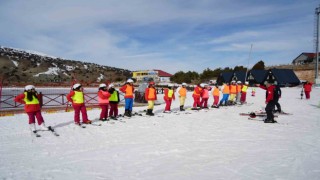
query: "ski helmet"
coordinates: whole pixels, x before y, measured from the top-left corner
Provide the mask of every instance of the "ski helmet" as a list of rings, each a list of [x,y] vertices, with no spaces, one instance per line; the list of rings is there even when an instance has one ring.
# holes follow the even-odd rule
[[[32,85],[29,85],[25,86],[25,88],[26,91],[31,90],[36,88]]]

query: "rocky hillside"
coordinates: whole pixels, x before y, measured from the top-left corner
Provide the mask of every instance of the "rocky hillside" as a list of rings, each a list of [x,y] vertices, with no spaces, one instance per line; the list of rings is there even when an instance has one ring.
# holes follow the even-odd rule
[[[49,56],[38,53],[29,52],[0,46],[0,79],[4,78],[4,84],[11,85],[38,84],[45,85],[45,84],[56,85],[70,85],[70,82],[76,79],[76,81],[87,85],[95,83],[110,81],[112,82],[117,81],[124,81],[127,77],[131,77],[132,72],[128,70],[112,67],[99,65],[97,64],[64,59]]]

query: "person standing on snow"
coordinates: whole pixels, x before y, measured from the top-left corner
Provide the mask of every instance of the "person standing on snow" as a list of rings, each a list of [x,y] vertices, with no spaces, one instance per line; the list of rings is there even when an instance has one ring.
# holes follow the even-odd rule
[[[246,81],[241,90],[241,94],[240,103],[242,104],[246,103],[246,97],[249,83]]]
[[[240,101],[241,97],[241,92],[243,85],[241,81],[237,81],[237,87],[236,102],[237,104],[241,104],[241,99]]]
[[[196,84],[198,85],[194,88],[194,91],[192,96],[194,100],[193,106],[192,110],[198,110],[198,107],[202,108],[201,107],[200,98],[203,91],[203,86],[202,88],[200,84]]]
[[[275,85],[274,92],[274,97],[275,105],[277,108],[278,109],[274,110],[274,112],[278,112],[280,113],[282,112],[280,103],[279,102],[280,97],[281,99],[282,92],[280,86],[275,83],[273,84]]]
[[[91,124],[91,120],[88,120],[87,112],[85,104],[84,94],[82,89],[82,85],[80,84],[74,84],[72,89],[68,95],[67,96],[67,100],[72,103],[72,107],[74,108],[74,120],[76,125],[80,125],[80,111],[82,115],[82,122],[85,124]]]
[[[212,88],[212,93],[214,101],[212,106],[210,107],[215,108],[219,108],[219,103],[220,91],[219,87],[217,83],[215,83],[213,89]]]
[[[109,117],[112,119],[117,120],[118,112],[118,105],[120,101],[119,92],[115,89],[113,84],[110,84],[108,87],[108,92],[110,93],[109,102],[110,106]]]
[[[134,91],[133,81],[134,82],[132,79],[128,79],[125,85],[123,85],[120,89],[121,92],[125,93],[124,97],[125,99],[125,111],[124,115],[130,117],[132,116],[133,101]]]
[[[48,127],[45,126],[44,120],[41,113],[41,108],[39,100],[41,98],[35,89],[36,88],[32,85],[26,85],[25,88],[24,93],[21,94],[15,97],[14,101],[19,103],[24,104],[24,109],[27,114],[29,118],[29,126],[31,131],[35,133],[36,133],[35,119],[37,119],[38,125],[40,126],[41,130],[49,130]]]
[[[266,86],[263,86],[259,84],[256,85],[261,88],[266,90],[266,99],[265,104],[266,102],[266,108],[265,108],[267,116],[267,119],[264,120],[265,123],[274,123],[278,122],[274,120],[274,118],[273,111],[275,107],[274,92],[275,86],[268,82],[266,82]]]
[[[201,106],[202,108],[206,108],[207,110],[208,106],[207,103],[208,105],[209,94],[209,90],[210,86],[209,88],[208,84],[204,84],[201,86],[205,87],[203,89],[203,91],[201,95],[201,99],[202,97],[201,102]]]
[[[235,97],[236,99],[237,92],[237,88],[236,81],[232,80],[234,81],[231,82],[230,89],[229,104],[232,105],[234,105],[236,100]]]
[[[221,89],[223,95],[222,99],[221,99],[219,104],[221,104],[218,106],[229,105],[227,104],[229,97],[230,91],[230,87],[228,82],[224,83],[224,84]]]
[[[146,114],[146,115],[153,116],[154,116],[154,113],[152,112],[154,108],[155,101],[157,100],[157,95],[155,87],[155,83],[152,81],[150,82],[149,83],[148,88],[145,89],[145,99],[148,103],[148,108]]]
[[[98,102],[101,109],[100,117],[99,120],[104,121],[106,121],[108,119],[108,115],[109,101],[110,94],[107,90],[107,85],[103,83],[99,85],[98,98]]]
[[[186,85],[187,85],[186,83],[182,83],[182,86],[177,89],[177,91],[179,95],[180,107],[180,111],[185,111],[184,106],[187,93]]]
[[[303,86],[306,98],[306,99],[310,99],[310,93],[312,90],[312,83],[308,81],[307,80]]]
[[[175,100],[175,96],[174,94],[173,85],[171,84],[169,84],[167,89],[166,87],[164,90],[164,99],[166,104],[164,112],[165,113],[171,112],[171,106],[172,100]]]

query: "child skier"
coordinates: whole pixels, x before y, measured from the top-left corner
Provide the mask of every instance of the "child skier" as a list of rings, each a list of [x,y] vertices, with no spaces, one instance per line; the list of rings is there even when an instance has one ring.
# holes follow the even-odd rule
[[[37,132],[35,124],[35,119],[37,119],[38,125],[39,125],[41,130],[49,130],[48,127],[45,126],[44,120],[41,113],[41,109],[39,100],[39,96],[33,85],[26,85],[25,88],[24,93],[21,94],[17,96],[14,100],[16,102],[18,102],[22,104],[25,104],[24,108],[29,118],[29,124],[30,130],[34,133],[36,133]]]
[[[212,88],[212,93],[214,101],[212,106],[210,107],[215,108],[219,108],[219,101],[220,91],[219,87],[217,83],[215,83],[213,89]]]
[[[198,107],[202,108],[201,107],[201,103],[200,98],[203,91],[203,87],[199,84],[197,84],[197,85],[194,89],[194,91],[192,96],[194,100],[193,106],[192,110],[198,110]]]
[[[104,121],[106,121],[108,118],[108,114],[109,100],[110,94],[107,90],[107,88],[106,84],[103,83],[99,85],[98,98],[99,105],[101,109],[101,111],[99,120]]]
[[[222,86],[222,90],[223,96],[221,100],[220,101],[220,105],[218,106],[229,105],[227,104],[229,97],[230,91],[230,87],[228,82],[227,82]]]
[[[307,100],[310,99],[310,93],[312,90],[312,83],[308,81],[307,80],[303,86],[304,92],[305,92],[305,96]]]
[[[185,111],[184,106],[187,93],[186,85],[187,85],[186,83],[182,83],[182,86],[177,89],[179,95],[180,107],[180,111]]]
[[[110,106],[110,110],[109,115],[111,119],[117,120],[118,112],[118,105],[120,100],[119,96],[119,92],[115,89],[113,84],[110,84],[108,88],[109,88],[108,92],[110,93],[109,102]]]
[[[172,100],[175,100],[175,97],[173,89],[173,85],[171,84],[169,84],[167,89],[166,87],[164,90],[164,99],[166,103],[165,109],[164,112],[165,113],[171,112],[171,106]]]
[[[125,101],[125,111],[124,115],[130,117],[132,116],[133,99],[134,95],[134,89],[133,82],[135,82],[131,79],[128,79],[125,85],[123,85],[120,89],[121,92],[125,93],[125,97],[124,95]]]
[[[208,84],[203,84],[204,88],[203,89],[203,93],[202,91],[201,98],[202,98],[201,101],[201,106],[202,108],[206,108],[207,109],[208,107],[207,102],[208,104],[209,94],[209,90],[210,86],[209,88]]]
[[[240,103],[242,104],[246,103],[246,95],[249,83],[246,81],[241,90],[241,94]]]
[[[154,104],[157,99],[157,97],[156,90],[154,86],[155,86],[155,84],[152,80],[151,82],[149,82],[148,88],[145,89],[145,99],[148,103],[148,107],[146,115],[153,116],[154,116],[154,113],[152,112],[154,107]]]
[[[91,120],[88,120],[87,112],[85,104],[84,94],[82,90],[82,85],[80,84],[74,84],[72,89],[68,95],[67,96],[67,100],[71,102],[74,109],[74,120],[76,125],[80,125],[80,111],[82,115],[82,122],[85,124],[91,124]]]

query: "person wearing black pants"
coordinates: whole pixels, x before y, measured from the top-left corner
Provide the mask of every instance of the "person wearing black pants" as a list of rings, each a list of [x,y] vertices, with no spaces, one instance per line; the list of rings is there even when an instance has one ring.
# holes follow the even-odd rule
[[[274,110],[276,102],[274,99],[274,92],[275,86],[268,82],[266,82],[266,86],[258,85],[259,87],[266,90],[266,99],[265,104],[266,102],[266,108],[265,108],[267,116],[267,119],[264,120],[265,123],[274,123],[278,122],[274,120],[273,110]]]
[[[274,96],[275,106],[278,108],[274,110],[274,112],[278,112],[280,113],[282,112],[280,103],[279,102],[280,97],[281,99],[281,95],[282,93],[279,85],[276,85],[274,91]]]

